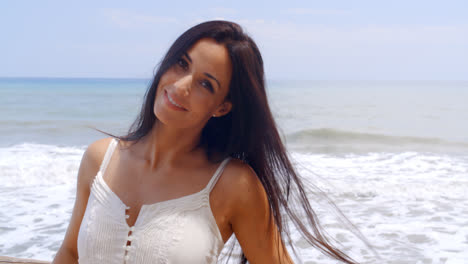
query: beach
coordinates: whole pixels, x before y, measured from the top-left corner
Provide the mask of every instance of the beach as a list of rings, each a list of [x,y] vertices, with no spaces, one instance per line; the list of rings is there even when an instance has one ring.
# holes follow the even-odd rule
[[[312,205],[327,232],[352,256],[362,263],[381,263],[404,264],[468,263],[468,123],[468,81],[305,81],[267,80],[267,92],[271,108],[293,163],[302,177],[324,191],[370,243],[379,256],[375,255],[339,218],[331,205],[314,192],[307,193]],[[0,219],[0,255],[51,261],[60,246],[70,219],[76,193],[76,178],[81,158],[88,144],[107,136],[91,128],[93,127],[123,136],[139,112],[145,90],[151,82],[147,79],[0,78]],[[336,263],[307,244],[294,227],[291,234],[302,258],[296,263]]]

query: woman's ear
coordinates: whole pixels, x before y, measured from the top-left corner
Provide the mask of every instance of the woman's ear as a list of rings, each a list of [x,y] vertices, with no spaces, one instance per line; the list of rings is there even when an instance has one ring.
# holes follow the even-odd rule
[[[224,103],[220,105],[213,115],[214,117],[218,117],[223,116],[230,112],[232,108],[232,103],[229,101],[225,101]]]

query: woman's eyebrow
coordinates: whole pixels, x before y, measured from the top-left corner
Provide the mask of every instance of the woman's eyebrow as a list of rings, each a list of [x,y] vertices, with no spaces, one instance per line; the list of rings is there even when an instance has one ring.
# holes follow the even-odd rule
[[[218,85],[218,86],[220,90],[220,83],[214,76],[210,74],[205,72],[204,74],[208,77],[214,80],[215,80]],[[183,55],[186,56],[190,63],[192,63],[192,60],[189,55],[185,52],[183,52]]]
[[[220,84],[218,80],[213,76],[210,74],[206,72],[204,72],[205,75],[210,78],[216,81],[218,85],[219,89],[220,88]]]
[[[185,52],[183,52],[183,55],[185,55],[189,61],[191,64],[192,62],[192,60],[189,55]]]

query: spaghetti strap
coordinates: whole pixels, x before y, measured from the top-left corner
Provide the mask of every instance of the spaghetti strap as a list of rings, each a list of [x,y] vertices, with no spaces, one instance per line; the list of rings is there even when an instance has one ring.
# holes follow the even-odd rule
[[[117,140],[114,138],[112,138],[110,143],[107,149],[102,163],[101,162],[100,171],[103,175],[106,169],[112,155],[116,146],[117,146]]]
[[[207,186],[207,191],[209,194],[218,180],[228,162],[231,158],[232,157],[228,157],[223,160],[223,161],[219,166],[212,178],[211,177],[210,181]]]

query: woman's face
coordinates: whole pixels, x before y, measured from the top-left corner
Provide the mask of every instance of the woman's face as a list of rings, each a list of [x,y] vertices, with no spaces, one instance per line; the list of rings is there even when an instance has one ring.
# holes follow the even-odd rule
[[[231,78],[232,67],[228,52],[225,46],[217,43],[213,39],[207,38],[203,38],[198,41],[171,66],[162,76],[157,88],[157,93],[154,106],[154,112],[157,118],[165,124],[180,128],[184,128],[202,126],[211,118],[216,118],[228,113],[232,107],[231,103],[227,101],[223,101],[228,92]],[[171,99],[177,104],[183,107],[181,108],[175,106],[171,103]]]

